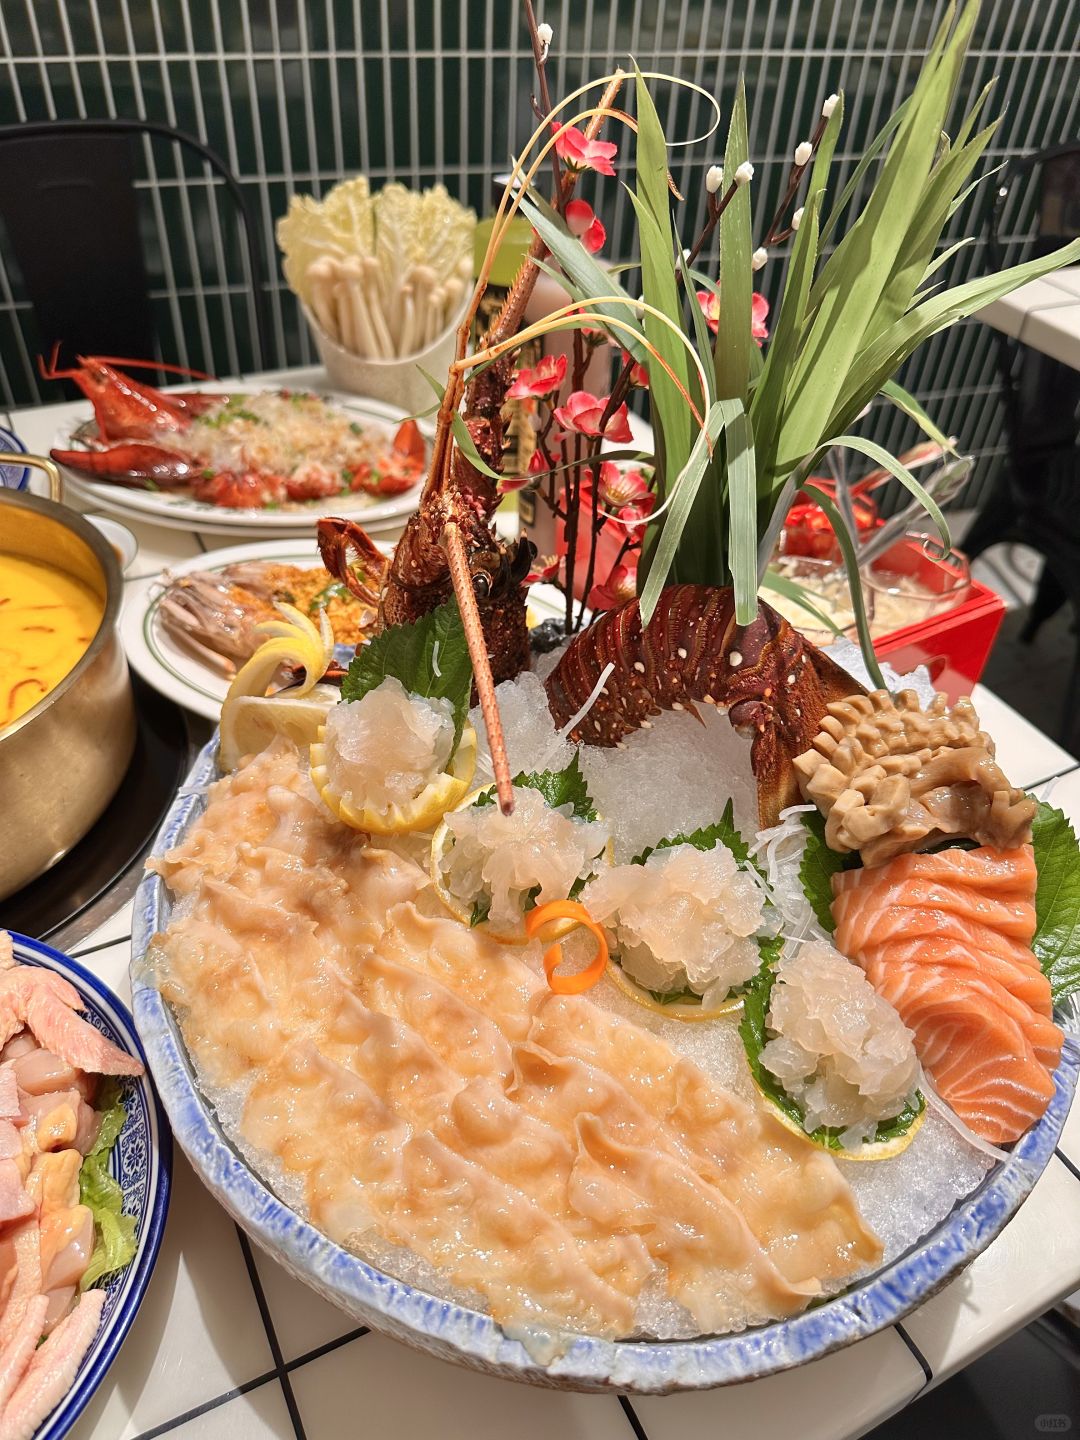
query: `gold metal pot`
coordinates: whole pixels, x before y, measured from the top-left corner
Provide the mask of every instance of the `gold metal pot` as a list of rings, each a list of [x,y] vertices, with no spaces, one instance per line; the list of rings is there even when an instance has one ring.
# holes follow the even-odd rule
[[[104,601],[104,614],[87,651],[55,688],[0,733],[0,902],[61,859],[98,819],[117,790],[131,758],[136,732],[131,682],[117,626],[122,596],[122,576],[114,551],[102,535],[79,514],[58,502],[60,477],[53,463],[34,456],[0,452],[0,462],[35,466],[48,472],[53,500],[0,488],[0,550],[43,562],[82,579]]]

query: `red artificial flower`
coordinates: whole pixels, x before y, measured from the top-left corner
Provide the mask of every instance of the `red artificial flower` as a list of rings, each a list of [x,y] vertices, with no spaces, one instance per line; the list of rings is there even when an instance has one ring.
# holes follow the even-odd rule
[[[544,397],[558,390],[564,380],[567,368],[567,355],[545,355],[533,368],[523,368],[517,371],[513,382],[506,394],[507,400],[523,400],[533,397]]]
[[[766,323],[770,308],[768,302],[763,295],[754,292],[752,298],[752,336],[757,342],[760,349],[762,341],[768,337],[768,331]]]
[[[615,566],[604,583],[594,585],[587,599],[587,605],[594,611],[612,610],[633,599],[636,593],[636,568],[631,568],[621,563]]]
[[[579,172],[588,169],[610,177],[616,175],[611,162],[619,149],[616,143],[588,139],[580,129],[572,127],[563,131],[556,140],[556,152],[569,169]]]
[[[769,312],[769,303],[761,294],[754,292],[752,298],[752,316],[751,333],[760,348],[761,342],[768,337],[768,330],[765,322]],[[698,290],[697,295],[698,301],[711,331],[715,334],[718,328],[719,312],[719,297],[716,291]]]
[[[650,511],[655,498],[638,469],[621,470],[614,461],[601,463],[598,489],[601,503],[610,510],[617,511],[629,506],[647,505]]]
[[[568,202],[565,211],[565,218],[571,233],[581,239],[584,246],[589,253],[595,254],[603,247],[607,239],[605,227],[597,216],[588,202],[582,199],[574,199]]]
[[[526,577],[526,584],[551,582],[558,577],[562,563],[561,557],[552,555],[536,556],[532,568]]]
[[[500,478],[497,488],[500,494],[513,493],[532,484],[538,476],[546,475],[551,467],[541,450],[537,448],[532,454],[528,463],[527,470],[524,475],[505,475]]]
[[[645,365],[639,362],[633,362],[629,377],[631,385],[637,388],[649,388],[649,374]],[[627,352],[623,350],[622,361],[624,366],[632,358]]]
[[[570,394],[565,404],[555,409],[555,419],[566,429],[587,435],[596,436],[600,434],[600,427],[608,397],[597,397],[586,391],[575,391]],[[632,434],[628,419],[627,405],[623,401],[608,419],[603,430],[604,437],[622,443],[632,441]]]

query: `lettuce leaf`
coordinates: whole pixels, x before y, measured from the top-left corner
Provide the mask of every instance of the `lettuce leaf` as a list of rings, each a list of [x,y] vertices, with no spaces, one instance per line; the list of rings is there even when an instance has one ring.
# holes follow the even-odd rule
[[[413,624],[391,626],[366,643],[352,661],[342,685],[342,699],[347,702],[359,700],[389,676],[397,679],[407,692],[429,699],[447,698],[452,702],[455,724],[454,751],[459,743],[468,711],[472,684],[472,669],[462,620],[455,602],[451,601],[426,614]]]
[[[80,1201],[94,1213],[95,1245],[87,1268],[80,1281],[80,1289],[85,1291],[103,1278],[126,1266],[134,1256],[136,1217],[122,1212],[123,1194],[119,1183],[107,1171],[113,1148],[128,1116],[117,1081],[108,1081],[102,1090],[97,1107],[102,1113],[102,1123],[96,1143],[84,1159],[79,1175]]]
[[[1037,870],[1036,908],[1037,924],[1032,947],[1042,969],[1049,979],[1054,1003],[1058,1004],[1080,990],[1080,859],[1076,835],[1070,823],[1060,810],[1039,801],[1032,829],[1032,840]]]

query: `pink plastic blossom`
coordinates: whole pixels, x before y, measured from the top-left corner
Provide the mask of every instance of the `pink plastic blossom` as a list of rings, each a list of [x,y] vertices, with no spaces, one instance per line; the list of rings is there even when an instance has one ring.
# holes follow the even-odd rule
[[[534,397],[544,397],[558,390],[564,380],[567,368],[567,354],[559,355],[545,355],[533,368],[523,368],[517,371],[513,382],[507,392],[506,399],[522,400]]]
[[[571,233],[580,238],[587,251],[594,255],[605,245],[607,237],[605,227],[586,200],[580,199],[573,199],[566,205],[565,218]]]
[[[615,609],[633,599],[636,593],[636,570],[620,563],[614,567],[603,584],[594,585],[587,599],[588,606],[595,611]]]
[[[769,311],[769,304],[763,295],[754,292],[752,299],[752,317],[751,334],[760,347],[762,341],[769,337],[766,322]],[[719,297],[716,291],[699,290],[696,295],[711,332],[716,333],[718,328],[719,314]]]
[[[580,172],[589,169],[612,178],[616,173],[611,163],[619,148],[616,143],[588,139],[580,129],[572,126],[557,137],[555,148],[558,155],[569,169]]]
[[[586,391],[575,391],[570,394],[565,404],[556,408],[554,417],[565,429],[592,436],[601,434],[600,426],[609,397],[597,397]],[[627,406],[624,401],[609,417],[603,429],[603,437],[625,444],[633,439],[629,423]]]

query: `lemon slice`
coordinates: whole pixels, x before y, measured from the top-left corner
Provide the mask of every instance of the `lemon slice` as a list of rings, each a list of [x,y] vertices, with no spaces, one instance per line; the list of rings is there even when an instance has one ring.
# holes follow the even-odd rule
[[[472,726],[466,723],[448,771],[441,773],[425,787],[413,801],[402,807],[393,804],[383,812],[371,806],[355,806],[351,800],[334,789],[326,772],[325,721],[319,727],[315,742],[310,745],[311,780],[327,807],[344,823],[355,829],[374,834],[387,835],[428,830],[437,823],[448,810],[454,808],[466,793],[475,771],[478,738]]]
[[[220,733],[221,768],[234,770],[243,756],[260,753],[279,735],[283,735],[300,749],[305,749],[314,742],[331,706],[340,701],[340,692],[336,686],[319,684],[302,695],[294,688],[269,697],[237,696],[227,713],[223,712]]]
[[[299,745],[310,744],[331,703],[340,697],[335,687],[320,687],[319,697],[313,695],[333,656],[333,635],[325,610],[321,611],[318,629],[308,616],[284,602],[276,606],[285,619],[262,622],[255,629],[269,637],[237,673],[221,709],[219,761],[222,770],[234,770],[245,755],[261,752],[278,734],[286,734]],[[277,695],[266,697],[266,688],[283,665],[303,667],[303,683]]]
[[[769,1096],[754,1081],[766,1109],[791,1133],[798,1136],[816,1148],[821,1149],[838,1161],[861,1162],[877,1161],[896,1157],[907,1149],[926,1119],[926,1105],[920,1110],[903,1133],[888,1140],[865,1142],[856,1150],[848,1150],[842,1147],[833,1147],[811,1136]]]
[[[521,946],[528,943],[523,915],[520,926],[510,931],[497,930],[486,920],[472,927],[470,909],[448,889],[441,862],[454,841],[444,818],[433,834],[430,852],[429,872],[433,887],[446,909],[462,924],[476,929],[486,937],[498,943]],[[557,920],[546,927],[547,938],[552,942],[564,938],[577,928],[577,922],[572,920]],[[472,806],[481,795],[493,789],[492,783],[473,790],[452,809],[464,810]],[[613,864],[612,842],[609,838],[602,855],[607,864]]]
[[[709,1021],[741,1010],[743,1001],[741,996],[730,997],[716,1005],[705,1006],[679,1002],[666,1004],[660,1002],[648,991],[634,981],[613,957],[607,966],[607,977],[622,993],[647,1009],[663,1017],[690,1022]]]

